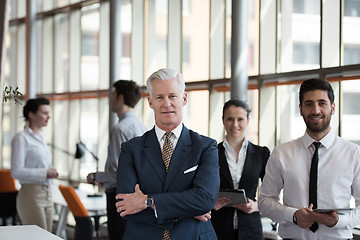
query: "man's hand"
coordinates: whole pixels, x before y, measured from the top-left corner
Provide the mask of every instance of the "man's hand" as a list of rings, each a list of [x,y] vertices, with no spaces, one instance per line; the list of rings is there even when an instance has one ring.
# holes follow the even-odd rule
[[[247,198],[248,201],[249,202],[245,204],[245,203],[234,204],[233,207],[244,212],[248,214],[255,212],[256,212],[260,211],[258,210],[258,206],[257,202],[255,202],[251,199]]]
[[[203,222],[206,222],[211,219],[211,211],[207,212],[209,213],[202,214],[204,215],[193,217],[196,219]]]
[[[301,227],[302,228],[309,228],[314,222],[314,220],[312,214],[312,203],[308,208],[304,208],[297,210],[294,214],[296,218],[297,222],[297,225]]]
[[[335,226],[337,223],[339,219],[338,215],[335,211],[328,213],[317,213],[312,210],[312,203],[309,207],[310,211],[311,209],[311,214],[314,221],[318,222],[320,224],[327,225],[325,226],[331,227]]]
[[[221,198],[218,198],[215,205],[213,209],[217,211],[218,210],[220,209],[229,203],[230,203],[230,200],[228,198],[224,197],[219,197]]]
[[[120,216],[123,217],[130,214],[134,214],[142,211],[147,208],[146,207],[145,203],[147,196],[143,194],[139,187],[139,184],[135,184],[135,192],[130,194],[120,194],[116,195],[116,199],[119,200],[123,200],[116,203],[117,212],[120,213]]]
[[[95,184],[95,179],[94,175],[95,177],[95,172],[91,173],[90,172],[87,176],[87,183],[91,184]]]

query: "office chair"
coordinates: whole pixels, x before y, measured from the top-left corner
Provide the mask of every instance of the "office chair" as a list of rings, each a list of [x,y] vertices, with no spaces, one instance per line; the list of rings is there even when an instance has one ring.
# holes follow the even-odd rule
[[[16,218],[17,214],[16,203],[16,199],[18,192],[17,187],[16,189],[15,181],[12,177],[11,174],[10,169],[0,169],[0,218],[1,216],[3,222],[3,226],[7,226],[7,219],[12,216],[12,224],[16,226]]]
[[[62,194],[68,205],[68,206],[74,217],[76,222],[75,231],[75,235],[74,239],[77,240],[88,240],[92,239],[93,233],[93,224],[89,216],[88,212],[82,203],[76,192],[74,188],[70,186],[59,185],[59,188]]]

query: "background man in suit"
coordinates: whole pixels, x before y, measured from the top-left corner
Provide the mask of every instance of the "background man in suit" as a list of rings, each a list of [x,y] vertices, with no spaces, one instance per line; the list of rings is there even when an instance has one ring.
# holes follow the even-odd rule
[[[335,113],[334,93],[330,84],[324,80],[316,79],[310,79],[303,82],[299,90],[300,113],[306,125],[306,131],[303,137],[277,146],[273,151],[267,163],[266,172],[260,193],[259,202],[259,208],[261,213],[279,223],[279,234],[282,238],[299,239],[352,239],[352,228],[360,223],[360,147],[355,144],[335,135],[330,126],[331,115]],[[317,213],[313,209],[326,209],[349,208],[351,196],[355,198],[356,209],[341,216],[335,211],[330,211],[326,213]],[[280,203],[279,194],[283,189],[283,202]]]
[[[226,198],[218,198],[212,214],[212,222],[219,240],[252,239],[260,240],[264,239],[260,215],[258,209],[257,202],[255,198],[259,181],[265,174],[265,168],[270,152],[268,148],[255,145],[249,141],[246,135],[249,122],[250,109],[247,103],[239,99],[233,99],[228,101],[224,104],[222,117],[224,126],[227,134],[222,142],[218,144],[219,154],[220,178],[220,189],[244,189],[249,203],[230,203],[230,200]]]
[[[185,90],[185,84],[181,74],[171,69],[160,69],[149,77],[147,81],[149,95],[148,99],[150,107],[154,110],[155,122],[155,127],[140,137],[135,138],[123,144],[117,172],[117,199],[121,200],[116,205],[119,213],[128,220],[124,239],[201,239],[217,239],[210,220],[210,212],[216,201],[219,189],[219,177],[218,154],[215,140],[200,135],[186,128],[182,123],[182,108],[187,104],[187,94]],[[168,166],[169,157],[172,153],[172,155]]]
[[[110,240],[122,239],[125,230],[126,222],[118,213],[115,205],[116,201],[115,197],[116,193],[116,172],[118,165],[118,161],[121,150],[121,144],[134,137],[142,135],[147,130],[135,115],[133,110],[135,106],[141,98],[141,94],[139,86],[134,81],[124,80],[114,82],[112,95],[110,99],[111,111],[117,114],[119,119],[118,123],[112,127],[109,138],[108,155],[105,167],[105,172],[99,172],[89,173],[87,177],[87,182],[92,184],[96,182],[104,186],[106,192],[107,202],[108,232]]]

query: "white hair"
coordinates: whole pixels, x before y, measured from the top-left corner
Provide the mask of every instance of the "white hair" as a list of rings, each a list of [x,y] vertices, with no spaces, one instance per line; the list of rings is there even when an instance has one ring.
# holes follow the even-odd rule
[[[181,73],[179,73],[173,69],[169,68],[164,68],[155,72],[148,78],[146,83],[147,85],[148,94],[149,93],[151,97],[152,95],[152,82],[155,78],[156,79],[164,81],[174,79],[174,78],[177,79],[179,87],[179,89],[183,95],[184,91],[185,93],[185,83]]]

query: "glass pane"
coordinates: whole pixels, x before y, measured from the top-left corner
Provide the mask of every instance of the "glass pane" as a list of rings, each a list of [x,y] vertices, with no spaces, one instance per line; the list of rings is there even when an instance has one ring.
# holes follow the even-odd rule
[[[11,162],[11,141],[14,135],[18,132],[22,130],[24,126],[24,121],[22,113],[23,105],[11,103],[7,102],[9,103],[3,104],[2,123],[2,130],[1,134],[2,140],[1,145],[1,168],[10,168]]]
[[[277,111],[276,115],[277,121],[276,123],[278,127],[277,130],[277,144],[284,143],[302,136],[305,132],[306,127],[302,117],[301,117],[299,109],[298,91],[300,85],[284,85],[277,87]]]
[[[150,74],[161,68],[167,67],[168,43],[168,0],[156,0],[155,2],[154,11],[152,8],[153,5],[149,2],[149,18],[148,25],[149,29],[148,34],[148,52],[149,56],[148,63],[148,73]]]
[[[121,26],[123,39],[122,37],[122,46],[123,44],[122,50],[121,69],[120,78],[123,79],[131,79],[132,64],[131,59],[132,26],[132,2],[130,1],[124,1],[122,2],[121,13],[121,17],[122,21]]]
[[[53,91],[53,71],[54,67],[53,61],[54,63],[53,46],[53,33],[54,31],[53,26],[54,22],[54,18],[46,18],[43,20],[42,41],[43,42],[42,49],[42,59],[41,63],[42,67],[42,76],[41,93],[52,93]]]
[[[81,90],[95,90],[99,88],[99,31],[100,17],[99,13],[98,4],[95,4],[88,7],[84,7],[82,10],[81,24],[82,30],[82,44],[81,67]]]
[[[342,36],[344,52],[343,57],[343,65],[360,64],[360,1],[356,0],[344,0],[344,5],[343,30]]]
[[[26,16],[26,10],[27,0],[17,0],[17,18],[21,18]]]
[[[26,94],[26,45],[25,41],[26,37],[26,28],[25,24],[22,24],[18,26],[17,31],[16,46],[17,50],[16,55],[16,65],[15,65],[13,70],[16,71],[16,86],[18,86],[21,93]]]
[[[344,138],[360,145],[360,130],[359,126],[360,118],[360,80],[353,80],[349,81],[345,81],[341,82],[343,100],[341,105],[342,109],[341,128],[341,136]]]
[[[320,0],[295,0],[291,1],[287,0],[280,0],[280,11],[278,17],[278,30],[279,52],[279,58],[278,71],[281,72],[319,68],[320,56]]]
[[[258,89],[254,89],[256,90],[248,90],[248,103],[251,111],[249,119],[250,119],[247,131],[247,134],[248,140],[255,144],[258,144],[259,140],[258,136],[259,136],[258,116],[259,112],[259,93]]]
[[[191,0],[189,7],[183,1],[183,18],[182,22],[183,46],[182,73],[184,77],[185,81],[192,81],[205,80],[209,78],[209,33],[210,23],[209,18],[210,12],[209,10],[210,4],[209,0]]]
[[[57,7],[63,7],[67,5],[68,5],[69,1],[70,0],[57,0]]]
[[[10,0],[9,2],[8,0],[9,8],[10,20],[13,19],[17,18],[17,2],[19,1],[15,0]]]
[[[54,37],[55,44],[54,46],[55,50],[55,54],[54,58],[55,64],[55,78],[54,89],[53,91],[58,93],[60,92],[64,92],[68,90],[68,69],[69,58],[68,43],[68,14],[59,14],[55,16],[55,39]]]
[[[58,172],[60,176],[68,176],[68,172],[70,168],[69,163],[74,159],[68,155],[60,150],[68,151],[68,112],[69,114],[68,107],[68,101],[54,101],[53,103],[54,107],[52,115],[53,119],[53,125],[58,126],[52,130],[54,130],[53,135],[55,135],[53,144],[56,148],[53,149],[53,159],[54,165]],[[48,143],[52,139],[47,139]]]
[[[99,118],[98,99],[86,99],[81,101],[81,105],[80,128],[80,140],[84,143],[88,150],[97,155],[98,143],[99,131],[98,133],[99,127]],[[87,173],[96,171],[96,166],[97,162],[87,150],[84,156],[81,160],[80,167],[80,179],[86,179]]]
[[[206,89],[205,91],[194,91],[188,92],[188,101],[183,110],[183,122],[188,128],[193,130],[203,135],[208,136],[209,122],[209,93]]]

